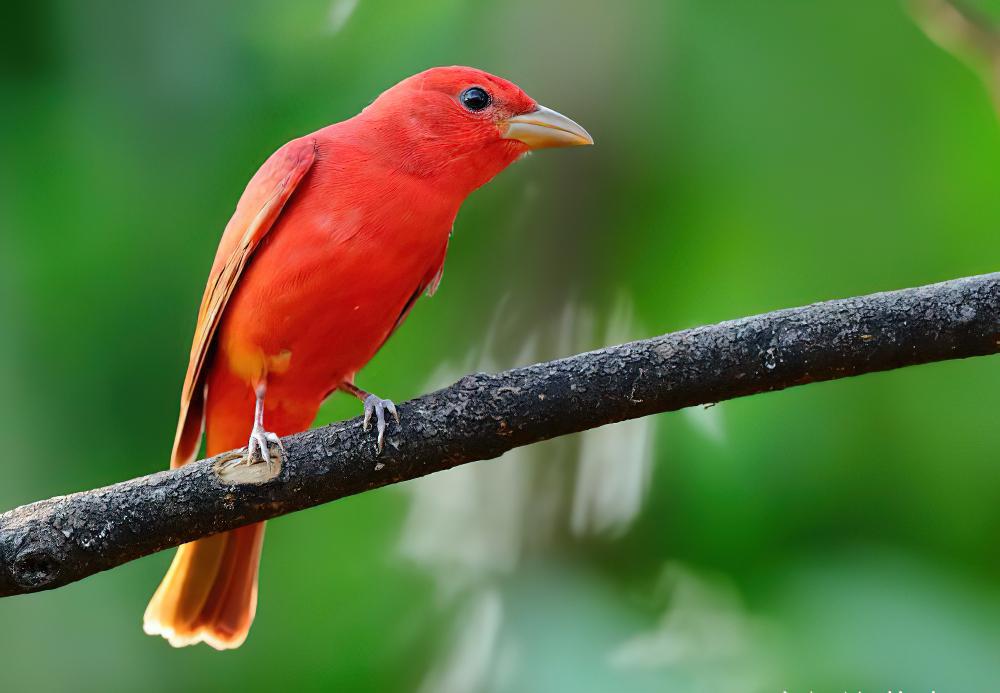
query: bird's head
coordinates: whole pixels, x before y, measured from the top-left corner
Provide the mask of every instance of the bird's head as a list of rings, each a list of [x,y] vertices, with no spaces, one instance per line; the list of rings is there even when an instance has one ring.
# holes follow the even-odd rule
[[[576,122],[539,104],[513,83],[478,69],[457,66],[432,68],[402,81],[379,96],[359,117],[379,131],[378,141],[392,142],[397,166],[415,174],[431,176],[444,175],[465,183],[469,190],[483,184],[519,157],[531,150],[554,147],[567,147],[594,144],[591,136]]]

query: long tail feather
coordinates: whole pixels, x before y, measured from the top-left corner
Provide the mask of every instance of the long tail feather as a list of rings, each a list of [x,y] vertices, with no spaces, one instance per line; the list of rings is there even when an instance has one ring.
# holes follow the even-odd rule
[[[183,545],[179,548],[170,568],[150,602],[144,616],[144,629],[147,634],[164,636],[175,648],[203,642],[219,650],[239,647],[245,640],[256,609],[258,569],[265,524],[259,523]]]

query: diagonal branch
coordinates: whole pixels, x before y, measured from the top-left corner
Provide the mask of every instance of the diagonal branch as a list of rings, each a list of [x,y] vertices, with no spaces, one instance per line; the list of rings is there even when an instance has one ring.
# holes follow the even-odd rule
[[[495,374],[470,374],[453,385],[400,405],[403,429],[391,430],[382,456],[375,456],[372,437],[362,432],[358,418],[285,438],[288,458],[283,465],[238,465],[235,452],[99,489],[37,502],[0,514],[0,597],[58,587],[180,543],[474,461],[494,458],[516,447],[627,419],[810,383],[936,361],[997,353],[1000,349],[1000,272],[917,288],[816,304],[679,332]]]

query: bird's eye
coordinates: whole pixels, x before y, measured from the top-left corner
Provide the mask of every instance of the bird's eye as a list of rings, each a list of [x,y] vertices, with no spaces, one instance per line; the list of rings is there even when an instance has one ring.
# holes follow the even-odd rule
[[[480,87],[471,87],[462,92],[459,98],[462,104],[470,111],[479,111],[489,106],[491,99],[490,94]]]

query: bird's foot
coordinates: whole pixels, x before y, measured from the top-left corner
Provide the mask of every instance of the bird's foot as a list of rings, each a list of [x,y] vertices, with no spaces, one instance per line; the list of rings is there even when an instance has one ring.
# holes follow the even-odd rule
[[[386,428],[385,413],[387,411],[392,415],[395,420],[398,428],[400,420],[398,412],[393,402],[387,399],[383,399],[369,393],[363,401],[364,405],[364,410],[363,431],[370,431],[372,415],[374,414],[376,419],[376,427],[378,435],[377,442],[377,452],[381,453],[384,446],[384,436]]]
[[[270,466],[272,462],[270,448],[270,444],[274,444],[278,450],[278,461],[284,458],[285,450],[280,438],[275,434],[265,430],[261,423],[255,423],[252,429],[248,443],[245,461],[247,465],[263,462]]]

